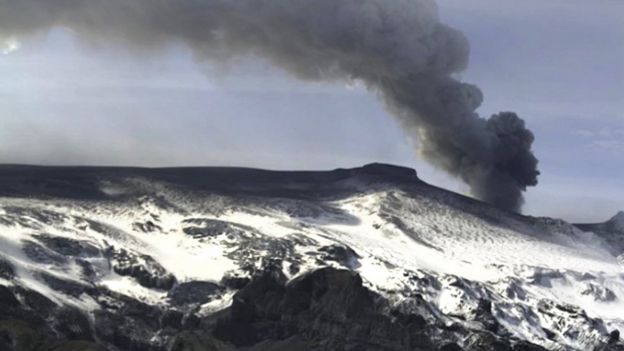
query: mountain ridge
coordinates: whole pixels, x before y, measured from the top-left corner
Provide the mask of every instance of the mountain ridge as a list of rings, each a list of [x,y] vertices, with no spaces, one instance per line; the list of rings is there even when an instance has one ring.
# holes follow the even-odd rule
[[[353,169],[285,172],[235,168],[125,168],[0,166],[0,308],[14,323],[0,320],[0,330],[15,347],[26,333],[62,345],[75,342],[88,343],[93,349],[124,350],[327,350],[350,349],[377,350],[544,350],[622,349],[615,332],[624,326],[616,312],[624,297],[624,283],[616,249],[606,248],[599,234],[559,220],[524,216],[500,210],[479,201],[426,184],[409,168],[375,164]]]

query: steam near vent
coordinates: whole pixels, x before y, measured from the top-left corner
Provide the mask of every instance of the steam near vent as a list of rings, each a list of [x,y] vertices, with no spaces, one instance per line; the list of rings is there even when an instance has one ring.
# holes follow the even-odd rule
[[[6,52],[17,48],[16,39],[56,27],[68,27],[83,40],[106,44],[128,45],[140,50],[157,49],[166,44],[181,42],[187,44],[201,61],[224,62],[241,55],[253,55],[264,58],[302,80],[347,81],[360,81],[383,100],[389,110],[400,122],[406,133],[417,141],[423,156],[432,163],[467,183],[476,197],[510,210],[519,210],[522,204],[522,193],[526,188],[537,184],[537,160],[531,150],[533,135],[514,112],[503,112],[486,119],[475,112],[484,98],[478,87],[458,81],[451,76],[467,67],[470,46],[462,33],[439,22],[438,9],[433,1],[425,0],[108,0],[0,0],[0,43],[5,43]]]

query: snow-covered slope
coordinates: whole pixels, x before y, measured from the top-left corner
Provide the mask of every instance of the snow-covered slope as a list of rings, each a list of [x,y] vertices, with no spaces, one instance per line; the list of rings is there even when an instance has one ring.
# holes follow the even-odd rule
[[[429,336],[470,349],[472,333],[485,332],[509,340],[524,340],[551,350],[586,350],[616,342],[614,330],[624,328],[624,272],[617,258],[624,246],[617,248],[604,232],[622,230],[622,212],[595,234],[591,225],[574,226],[560,220],[519,216],[421,182],[412,170],[382,165],[370,165],[362,168],[327,172],[279,172],[219,168],[153,169],[0,167],[0,286],[13,293],[27,311],[41,308],[32,302],[32,295],[47,297],[53,305],[82,313],[96,343],[122,351],[128,342],[113,331],[121,305],[137,302],[145,309],[180,313],[183,320],[211,318],[230,306],[236,293],[261,272],[272,269],[291,281],[326,266],[353,271],[360,275],[364,286],[386,302],[387,310],[422,316],[428,324],[441,326]],[[160,323],[153,326],[131,329],[136,347],[171,347],[175,333]],[[53,331],[67,337],[60,326]]]
[[[591,232],[598,236],[604,242],[606,247],[613,256],[616,256],[620,264],[624,265],[624,211],[621,211],[607,221],[602,223],[588,224],[577,224],[576,226],[587,232]]]

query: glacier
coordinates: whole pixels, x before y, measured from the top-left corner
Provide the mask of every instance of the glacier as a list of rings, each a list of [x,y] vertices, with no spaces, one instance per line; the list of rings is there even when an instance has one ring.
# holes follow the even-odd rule
[[[360,168],[325,171],[269,171],[240,168],[133,168],[0,166],[0,314],[0,349],[29,350],[22,340],[26,335],[66,349],[111,350],[450,350],[622,350],[618,332],[624,328],[624,212],[601,224],[571,224],[559,219],[526,216],[501,210],[487,204],[425,183],[411,169],[374,163]]]

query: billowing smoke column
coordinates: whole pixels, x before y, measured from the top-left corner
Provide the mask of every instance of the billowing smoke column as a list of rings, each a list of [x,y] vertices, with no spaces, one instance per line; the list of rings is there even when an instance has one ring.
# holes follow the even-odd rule
[[[71,29],[83,40],[105,43],[130,45],[140,50],[157,49],[170,43],[183,42],[193,50],[199,60],[222,63],[240,55],[251,55],[268,60],[297,77],[306,80],[332,80],[359,81],[377,93],[411,136],[417,140],[423,155],[433,163],[467,183],[475,196],[504,208],[518,210],[522,203],[522,193],[526,188],[537,184],[537,160],[531,152],[533,135],[515,113],[504,112],[485,120],[475,112],[484,98],[478,87],[460,82],[451,76],[467,67],[470,46],[462,33],[440,23],[435,2],[428,0],[50,0],[0,0],[0,41],[12,43],[24,36],[59,26]]]

